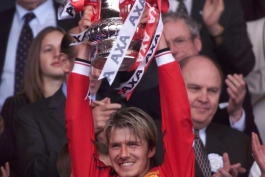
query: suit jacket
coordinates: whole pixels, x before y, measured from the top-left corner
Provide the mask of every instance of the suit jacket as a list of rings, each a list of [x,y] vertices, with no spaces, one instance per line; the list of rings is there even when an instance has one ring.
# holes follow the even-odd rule
[[[17,115],[17,124],[16,141],[16,145],[18,157],[18,163],[21,167],[20,171],[20,175],[36,177],[34,176],[52,177],[59,176],[56,167],[56,163],[60,149],[67,141],[66,137],[65,122],[64,118],[65,116],[64,112],[65,106],[65,96],[60,88],[54,95],[48,98],[43,99],[34,103],[27,105],[20,110]]]
[[[14,15],[16,10],[15,7],[11,7],[13,8],[0,12],[0,27],[1,25],[0,32],[0,74],[0,85],[1,83],[1,79],[4,65],[6,53],[7,46],[9,34],[11,27]],[[76,19],[62,20],[58,20],[58,18],[56,16],[58,26],[63,28],[66,30],[68,30],[78,25],[78,17],[74,18]],[[54,9],[56,12],[57,15],[57,10],[60,4],[56,3],[54,3]]]
[[[265,16],[265,1],[263,0],[240,0],[242,6],[244,11],[244,17],[245,21],[251,21],[256,20]]]
[[[250,73],[253,68],[255,63],[255,59],[252,50],[252,46],[248,37],[246,28],[246,24],[243,18],[244,16],[241,5],[238,0],[224,0],[224,4],[225,8],[220,18],[219,22],[224,28],[224,35],[222,44],[218,46],[215,45],[203,21],[202,12],[205,0],[193,0],[192,6],[192,10],[191,14],[192,18],[202,25],[201,34],[200,34],[202,42],[202,49],[201,54],[209,56],[215,60],[221,65],[222,69],[225,74],[241,73],[245,76]]]
[[[18,167],[17,162],[17,158],[15,146],[15,138],[14,140],[16,127],[15,126],[15,113],[20,109],[27,104],[29,104],[29,101],[25,95],[21,95],[14,96],[7,98],[5,102],[1,111],[1,115],[3,116],[5,126],[4,127],[4,131],[1,136],[0,139],[0,166],[4,166],[5,162],[9,162],[10,168],[10,176],[12,177],[19,176],[17,175]]]
[[[254,161],[254,160],[251,154],[252,151],[251,146],[251,140],[248,136],[243,133],[233,129],[227,126],[214,123],[210,123],[206,130],[206,147],[207,154],[216,153],[222,156],[225,151],[229,154],[230,164],[241,163],[242,167],[246,168],[247,172],[243,174],[238,175],[238,177],[248,177],[249,171]],[[158,137],[156,147],[156,152],[152,162],[152,166],[160,165],[163,161],[163,154],[164,154],[162,137],[161,130],[161,120],[155,120],[156,125],[158,130]],[[204,176],[196,160],[195,167],[195,176],[198,177],[204,177]]]
[[[258,102],[265,97],[265,83],[264,79],[265,75],[265,17],[260,19],[253,21],[247,23],[248,34],[251,41],[253,45],[253,51],[255,55],[256,62],[252,72],[246,77],[245,78],[246,82],[248,83],[250,92],[252,97],[251,97],[253,105]]]
[[[15,1],[16,0],[10,0],[8,1],[0,1],[0,11],[1,11],[11,8],[13,5],[14,7]]]
[[[245,174],[239,174],[238,177],[248,177],[249,172],[254,160],[252,156],[251,139],[247,136],[239,131],[235,130],[223,125],[212,123],[207,127],[206,132],[206,148],[207,154],[209,154],[213,153],[218,154],[222,156],[224,152],[227,152],[229,156],[230,162],[232,164],[241,163],[241,166],[247,170]],[[195,165],[196,177],[203,177],[203,175],[200,175],[201,171],[197,163]]]

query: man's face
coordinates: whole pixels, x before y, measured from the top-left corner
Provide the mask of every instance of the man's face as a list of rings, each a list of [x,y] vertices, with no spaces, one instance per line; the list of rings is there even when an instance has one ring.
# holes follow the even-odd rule
[[[165,39],[174,57],[178,62],[187,57],[190,56],[198,54],[201,49],[201,41],[199,37],[194,38],[193,40],[187,25],[185,24],[183,20],[178,20],[176,21],[169,21],[164,24],[164,31]]]
[[[196,56],[196,58],[191,58],[182,70],[183,77],[186,85],[188,96],[189,101],[191,108],[191,113],[194,129],[201,129],[207,127],[211,121],[217,109],[221,88],[221,78],[217,68],[216,68],[212,62],[208,60],[201,56]]]
[[[150,158],[154,155],[155,151],[154,147],[153,150],[149,150],[148,147],[147,141],[143,140],[142,141],[132,133],[130,129],[126,127],[127,128],[115,128],[111,133],[109,144],[109,156],[113,167],[117,173],[119,177],[143,177],[149,170]]]

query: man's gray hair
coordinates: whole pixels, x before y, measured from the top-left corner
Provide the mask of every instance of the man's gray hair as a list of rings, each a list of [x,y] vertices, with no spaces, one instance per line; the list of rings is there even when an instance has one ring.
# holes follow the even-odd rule
[[[191,34],[192,39],[197,38],[195,37],[200,37],[200,33],[201,25],[198,23],[188,15],[186,14],[178,13],[168,12],[170,13],[163,14],[162,19],[164,24],[168,22],[176,22],[178,20],[183,20],[184,22],[188,27]]]

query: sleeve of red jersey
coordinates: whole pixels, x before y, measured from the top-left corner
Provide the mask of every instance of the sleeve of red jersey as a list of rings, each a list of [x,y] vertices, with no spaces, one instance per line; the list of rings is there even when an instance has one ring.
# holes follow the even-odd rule
[[[159,76],[160,96],[161,103],[162,123],[162,128],[164,147],[165,151],[164,160],[162,166],[164,173],[170,176],[194,177],[194,167],[195,157],[194,152],[192,147],[194,139],[194,136],[192,130],[193,125],[191,120],[190,109],[185,86],[179,65],[175,60],[172,55],[168,48],[160,51],[156,54],[156,59],[158,67]]]
[[[69,76],[67,84],[67,88],[66,111],[65,109],[66,117],[66,124],[68,144],[72,163],[72,173],[74,177],[88,177],[90,173],[94,172],[90,170],[95,168],[93,156],[95,152],[95,146],[93,145],[95,141],[94,136],[94,131],[92,113],[91,107],[88,100],[87,95],[89,87],[89,79],[88,75],[89,73],[90,65],[87,61],[83,60],[76,60],[74,67],[72,71]],[[94,166],[94,168],[91,167]]]

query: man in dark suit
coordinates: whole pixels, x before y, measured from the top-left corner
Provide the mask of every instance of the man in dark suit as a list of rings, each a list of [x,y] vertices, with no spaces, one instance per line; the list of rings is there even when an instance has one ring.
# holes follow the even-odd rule
[[[212,123],[212,119],[216,111],[218,106],[218,102],[221,90],[222,84],[222,72],[218,66],[210,59],[206,57],[202,56],[193,56],[183,60],[180,64],[185,84],[187,89],[188,97],[191,109],[191,113],[193,124],[194,129],[199,131],[199,135],[204,145],[208,155],[209,161],[214,160],[218,160],[218,155],[221,156],[224,152],[228,153],[230,160],[231,164],[241,163],[242,167],[246,168],[247,172],[245,174],[241,174],[238,176],[248,176],[249,171],[252,165],[254,160],[251,155],[251,142],[250,138],[244,134],[225,126]],[[200,169],[197,165],[196,170],[196,176],[200,176],[199,173]]]
[[[78,17],[74,19],[66,20],[58,20],[57,15],[57,10],[60,4],[56,3],[52,0],[35,0],[33,1],[17,0],[15,6],[7,10],[0,12],[0,27],[1,25],[0,34],[0,96],[0,110],[1,110],[3,103],[7,97],[12,96],[14,93],[15,61],[16,59],[15,55],[16,51],[17,43],[23,23],[23,15],[28,12],[33,12],[36,16],[29,24],[32,29],[33,37],[37,35],[37,33],[47,26],[59,26],[67,30],[72,28],[77,25],[78,21]]]
[[[223,161],[222,157],[224,153],[228,154],[231,164],[240,163],[242,167],[246,169],[246,172],[237,176],[242,177],[247,177],[254,160],[251,155],[251,141],[249,137],[243,133],[224,125],[214,123],[212,120],[218,106],[218,100],[220,95],[222,84],[222,74],[220,68],[210,59],[203,56],[197,55],[183,59],[180,63],[184,80],[187,90],[188,97],[191,109],[191,113],[194,129],[199,131],[199,136],[207,153],[211,168],[212,168],[212,173],[216,173],[218,168],[213,171],[215,165]],[[163,160],[163,149],[162,140],[163,134],[158,135],[157,149],[156,151],[161,153],[156,153],[154,160],[155,165],[160,164]],[[205,177],[197,161],[196,160],[195,169],[196,177]],[[155,120],[159,133],[161,128],[161,120]]]

